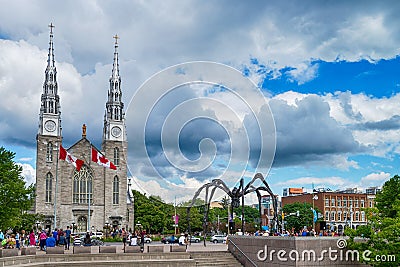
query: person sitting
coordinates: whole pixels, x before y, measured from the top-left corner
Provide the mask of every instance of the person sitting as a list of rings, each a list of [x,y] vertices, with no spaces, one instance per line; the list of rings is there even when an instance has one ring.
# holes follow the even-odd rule
[[[130,242],[130,246],[137,246],[137,235],[135,234],[134,233],[131,237]]]
[[[59,235],[59,240],[58,245],[63,246],[65,246],[66,242],[66,239],[63,232],[60,232]]]
[[[54,235],[49,234],[48,237],[45,242],[46,246],[46,249],[50,247],[55,247],[56,245],[56,239],[52,236]]]
[[[186,245],[185,241],[185,237],[182,233],[180,237],[179,236],[179,241],[178,241],[180,246]]]
[[[89,233],[87,233],[84,239],[83,244],[85,246],[91,246],[91,238]]]
[[[16,242],[15,235],[13,234],[8,238],[7,239],[6,248],[15,248]]]

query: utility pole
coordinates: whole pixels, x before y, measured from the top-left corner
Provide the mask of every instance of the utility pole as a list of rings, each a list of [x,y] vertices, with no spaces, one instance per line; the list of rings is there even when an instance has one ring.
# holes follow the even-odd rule
[[[228,235],[230,235],[230,219],[231,221],[230,206],[228,201],[227,211],[228,209],[228,215],[227,219],[228,221],[228,225],[227,229],[228,227],[227,233],[228,231]]]
[[[176,215],[177,217],[176,208],[176,197],[175,195],[174,210],[174,215],[175,213],[174,218],[174,222],[175,226],[174,224],[175,230],[175,237],[177,234],[177,225],[178,227],[177,222],[177,221],[176,217],[177,219]]]
[[[217,232],[219,235],[219,228],[220,220],[219,215],[217,215]],[[229,227],[228,226],[228,228],[229,228]]]

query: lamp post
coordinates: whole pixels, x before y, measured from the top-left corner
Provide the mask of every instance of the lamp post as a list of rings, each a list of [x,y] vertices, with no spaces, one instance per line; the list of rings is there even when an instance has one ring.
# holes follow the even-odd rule
[[[107,221],[105,222],[106,230],[106,238],[108,238],[108,232],[109,222]]]
[[[73,220],[72,225],[72,233],[74,233],[75,227],[75,222]]]

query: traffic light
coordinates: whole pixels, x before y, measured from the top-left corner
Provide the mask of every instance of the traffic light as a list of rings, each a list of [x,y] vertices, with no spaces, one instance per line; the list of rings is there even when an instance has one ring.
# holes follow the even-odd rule
[[[229,229],[230,231],[234,231],[235,229],[235,222],[234,221],[230,221],[229,224]]]
[[[299,210],[297,210],[296,215],[298,218],[300,214],[299,211]]]

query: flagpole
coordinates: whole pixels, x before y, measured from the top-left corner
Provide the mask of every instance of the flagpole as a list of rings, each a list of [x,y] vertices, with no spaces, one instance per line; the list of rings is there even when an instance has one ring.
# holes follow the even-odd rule
[[[87,232],[90,232],[90,194],[91,188],[91,184],[90,182],[90,187],[88,189],[88,228]]]
[[[56,170],[55,187],[54,208],[54,229],[56,229],[57,225],[57,215],[56,211],[58,188],[58,173],[59,155],[59,146],[57,149]]]

